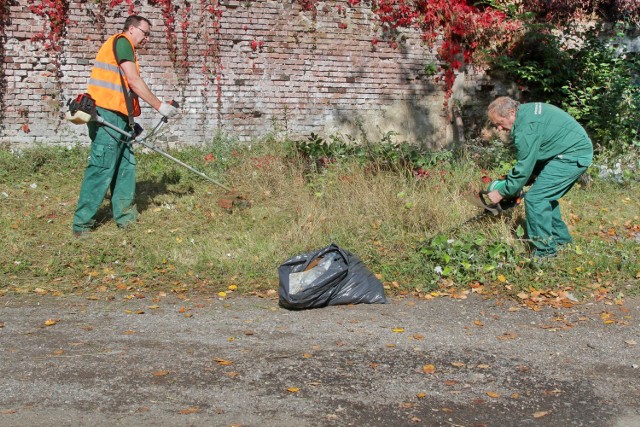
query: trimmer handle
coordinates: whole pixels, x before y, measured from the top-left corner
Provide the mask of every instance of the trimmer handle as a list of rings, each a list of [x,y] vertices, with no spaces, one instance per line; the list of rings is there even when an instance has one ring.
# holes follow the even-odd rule
[[[179,104],[177,101],[173,100],[172,100],[168,103],[172,106],[176,108],[179,108]],[[163,116],[161,119],[160,123],[168,123],[168,118]],[[156,128],[158,127],[157,125]]]

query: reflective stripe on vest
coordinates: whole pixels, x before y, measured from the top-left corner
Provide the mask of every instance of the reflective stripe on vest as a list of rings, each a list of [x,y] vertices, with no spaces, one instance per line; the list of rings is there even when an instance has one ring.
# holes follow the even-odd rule
[[[126,34],[122,33],[110,37],[102,46],[98,52],[92,71],[88,87],[88,92],[96,102],[97,106],[124,114],[128,115],[126,103],[121,81],[120,67],[118,66],[114,51],[116,39],[120,37],[125,37],[130,42],[133,49],[136,68],[139,74],[139,67],[133,43]],[[125,76],[122,73],[122,78],[125,82],[126,90],[132,95],[133,107],[133,116],[140,116],[140,109],[138,97],[130,90]]]

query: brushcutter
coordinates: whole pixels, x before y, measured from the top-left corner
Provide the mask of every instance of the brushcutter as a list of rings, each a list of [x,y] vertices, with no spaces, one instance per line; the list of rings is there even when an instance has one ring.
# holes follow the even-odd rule
[[[493,204],[487,197],[490,192],[502,188],[506,185],[506,179],[497,179],[499,180],[494,180],[489,183],[487,190],[482,190],[478,193],[478,197],[482,203],[482,207],[484,208],[483,214],[490,214],[494,216],[497,216],[519,205],[524,197],[524,192],[520,191],[517,195],[507,198],[503,198],[500,202]]]
[[[136,123],[132,132],[127,132],[104,120],[97,112],[95,101],[88,93],[78,95],[77,99],[70,99],[67,104],[68,108],[66,115],[66,119],[72,123],[77,124],[85,124],[91,121],[94,121],[115,131],[128,138],[130,143],[138,143],[148,148],[182,166],[188,169],[199,176],[228,191],[233,192],[230,188],[217,181],[167,153],[146,140],[155,136],[158,131],[169,120],[163,116],[158,123],[148,132],[142,137],[140,137],[143,131],[142,127]],[[179,104],[175,101],[171,101],[172,105],[177,108]]]
[[[441,233],[448,234],[455,232],[464,226],[478,221],[488,216],[495,217],[499,216],[516,207],[521,203],[524,197],[524,191],[521,191],[515,196],[504,198],[498,203],[493,203],[487,197],[490,192],[501,188],[507,183],[504,179],[490,181],[486,190],[482,190],[478,192],[477,197],[473,198],[472,202],[483,210],[479,213],[465,220],[461,223],[448,229]],[[429,243],[432,238],[422,241],[419,247]]]

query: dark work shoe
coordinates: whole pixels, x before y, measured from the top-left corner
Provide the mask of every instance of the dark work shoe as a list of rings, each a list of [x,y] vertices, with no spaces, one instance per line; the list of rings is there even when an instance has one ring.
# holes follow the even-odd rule
[[[571,242],[568,242],[564,243],[559,243],[557,244],[557,248],[558,252],[562,252],[568,250],[573,249],[573,243]]]
[[[90,232],[89,230],[73,230],[73,236],[76,238],[80,239],[88,237]]]
[[[531,258],[530,265],[533,268],[541,269],[549,265],[554,261],[557,256],[557,253],[553,253],[541,255],[537,255],[534,253]]]

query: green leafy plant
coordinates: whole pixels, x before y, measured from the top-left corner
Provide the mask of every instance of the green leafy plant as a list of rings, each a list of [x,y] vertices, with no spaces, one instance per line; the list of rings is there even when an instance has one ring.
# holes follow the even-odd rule
[[[442,278],[455,280],[457,282],[465,282],[494,280],[498,271],[512,271],[518,262],[523,260],[517,254],[514,248],[505,242],[496,240],[491,240],[482,234],[454,237],[441,234],[428,241],[419,251],[424,255],[426,263],[433,266],[431,278],[434,283]]]
[[[325,139],[312,132],[307,140],[293,142],[290,147],[292,151],[306,159],[308,163],[314,165],[314,170],[317,171],[333,163],[345,160],[367,166],[372,171],[398,171],[407,172],[417,177],[424,177],[428,175],[428,169],[436,166],[441,167],[454,161],[454,152],[445,150],[437,151],[424,149],[414,144],[406,143],[398,143],[394,141],[395,133],[390,132],[382,136],[381,140],[377,142],[368,141],[360,142],[353,137],[334,134]]]

